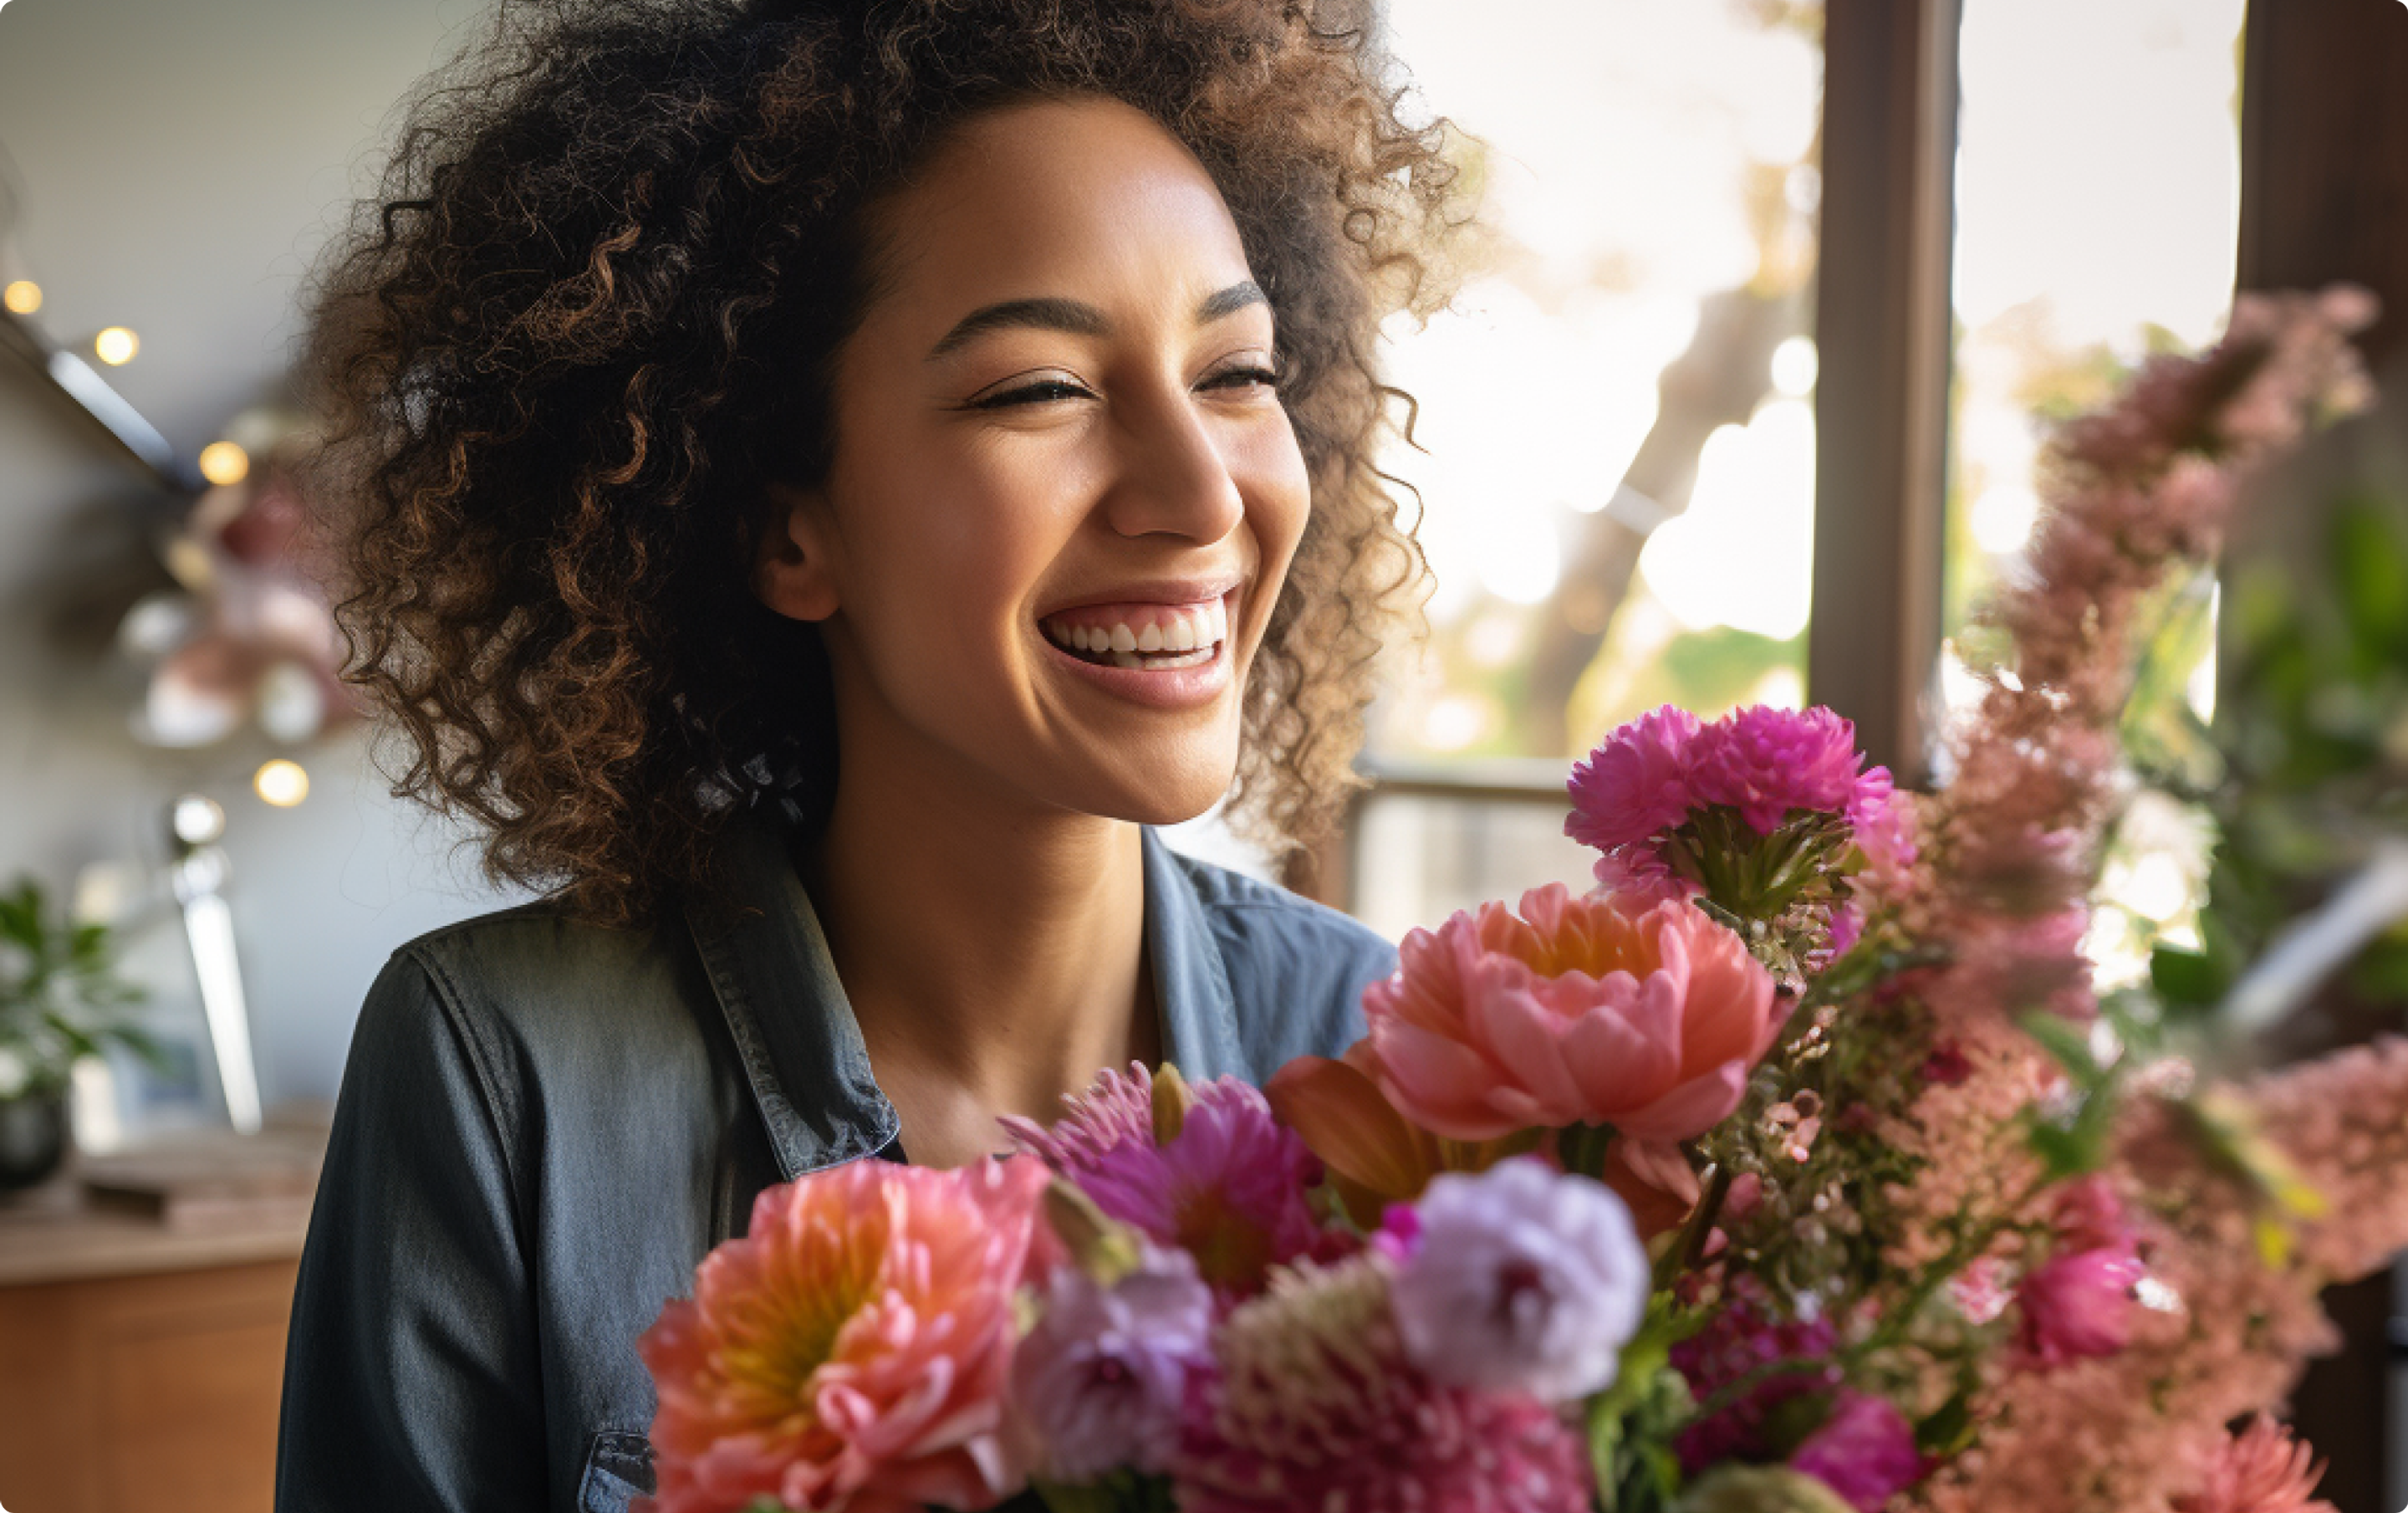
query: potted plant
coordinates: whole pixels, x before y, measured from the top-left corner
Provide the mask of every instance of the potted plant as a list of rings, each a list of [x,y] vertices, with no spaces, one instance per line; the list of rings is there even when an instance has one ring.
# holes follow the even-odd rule
[[[22,878],[0,898],[0,1191],[30,1187],[48,1178],[64,1160],[68,1141],[66,1093],[74,1064],[117,1043],[149,1057],[155,1046],[130,1017],[143,992],[117,974],[117,944],[107,926],[72,922],[62,908],[54,917],[41,886],[30,878]]]

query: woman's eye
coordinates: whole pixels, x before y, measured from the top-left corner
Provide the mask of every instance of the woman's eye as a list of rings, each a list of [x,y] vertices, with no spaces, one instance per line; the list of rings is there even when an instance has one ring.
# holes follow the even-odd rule
[[[1273,388],[1278,383],[1278,375],[1269,368],[1256,366],[1247,366],[1224,370],[1207,379],[1201,386],[1208,389],[1241,389],[1253,387]]]
[[[996,409],[1054,402],[1092,396],[1091,391],[1072,382],[1057,379],[1046,379],[1018,385],[979,396],[968,403],[974,409]]]

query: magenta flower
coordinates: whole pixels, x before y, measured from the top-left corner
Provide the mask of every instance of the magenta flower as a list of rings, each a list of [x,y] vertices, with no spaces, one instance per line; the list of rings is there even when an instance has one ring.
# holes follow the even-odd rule
[[[1419,1242],[1398,1268],[1391,1289],[1397,1323],[1410,1360],[1436,1381],[1491,1391],[1523,1392],[1545,1402],[1569,1402],[1602,1390],[1614,1380],[1621,1350],[1643,1318],[1651,1288],[1650,1264],[1625,1203],[1598,1182],[1554,1171],[1537,1159],[1516,1159],[1476,1175],[1447,1174],[1436,1177],[1418,1204]]]
[[[1605,851],[1646,840],[1681,822],[1697,801],[1690,786],[1691,752],[1700,734],[1699,722],[1684,710],[1669,704],[1614,730],[1586,759],[1574,767],[1568,785],[1573,806],[1565,832],[1571,839]]]
[[[2020,1317],[2018,1349],[2028,1364],[2046,1368],[2081,1359],[2113,1355],[2129,1343],[2134,1289],[2145,1271],[2129,1241],[2119,1245],[2059,1254],[2025,1276],[2016,1292]]]
[[[1013,1356],[1011,1380],[1016,1409],[1045,1448],[1045,1469],[1052,1478],[1072,1484],[1091,1482],[1120,1467],[1154,1474],[1168,1471],[1177,1446],[1192,1373],[1209,1365],[1214,1299],[1187,1254],[1146,1245],[1139,1268],[1107,1288],[1074,1264],[1055,1268],[1042,1295],[1042,1313]]]
[[[1799,1369],[1770,1374],[1722,1412],[1690,1425],[1676,1437],[1675,1449],[1685,1470],[1694,1475],[1708,1466],[1728,1461],[1768,1458],[1773,1453],[1765,1434],[1766,1419],[1774,1408],[1804,1394],[1836,1389],[1840,1373],[1827,1362],[1837,1341],[1837,1330],[1828,1318],[1806,1321],[1778,1320],[1752,1293],[1742,1292],[1698,1333],[1671,1347],[1670,1361],[1700,1403],[1731,1383],[1774,1362],[1797,1362]]]
[[[1885,1398],[1843,1388],[1836,1396],[1828,1418],[1799,1445],[1787,1463],[1792,1469],[1817,1477],[1859,1513],[1878,1513],[1895,1494],[1919,1480],[1926,1467],[1911,1424],[1897,1406]]]
[[[1198,1084],[1177,1136],[1156,1144],[1150,1112],[1141,1130],[1135,1123],[1136,1080],[1107,1075],[1107,1082],[1049,1131],[1033,1131],[1024,1120],[1006,1121],[1016,1137],[1087,1194],[1107,1216],[1128,1224],[1158,1244],[1192,1253],[1202,1276],[1224,1300],[1258,1291],[1268,1268],[1316,1251],[1324,1237],[1305,1194],[1319,1178],[1320,1165],[1297,1133],[1277,1123],[1261,1092],[1231,1076]]]
[[[1039,1156],[1053,1171],[1065,1175],[1093,1167],[1105,1154],[1129,1143],[1154,1145],[1153,1075],[1142,1063],[1132,1062],[1125,1075],[1107,1067],[1082,1095],[1064,1098],[1064,1113],[1050,1129],[1015,1116],[999,1120],[1020,1146]]]
[[[1862,756],[1856,748],[1853,724],[1823,706],[1800,712],[1757,705],[1739,711],[1701,731],[1692,750],[1691,785],[1697,800],[1736,808],[1757,834],[1771,835],[1793,809],[1843,814],[1856,795]]]

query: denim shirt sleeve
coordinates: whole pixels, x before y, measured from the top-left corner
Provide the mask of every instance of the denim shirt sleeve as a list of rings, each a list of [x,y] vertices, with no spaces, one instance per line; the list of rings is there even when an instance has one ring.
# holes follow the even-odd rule
[[[276,1504],[280,1513],[521,1510],[545,1506],[546,1477],[540,1362],[512,1152],[514,1123],[490,1045],[480,1047],[455,998],[426,962],[407,950],[390,962],[370,991],[357,1026],[296,1290],[282,1400]]]

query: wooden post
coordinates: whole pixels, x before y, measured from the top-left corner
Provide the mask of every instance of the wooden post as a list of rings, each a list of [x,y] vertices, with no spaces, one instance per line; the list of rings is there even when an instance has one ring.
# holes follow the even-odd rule
[[[2343,279],[2366,286],[2384,300],[2383,319],[2359,339],[2371,364],[2383,367],[2408,352],[2408,8],[2396,0],[2257,0],[2248,9],[2243,41],[2241,201],[2237,281],[2242,289],[2314,289]],[[2395,1507],[2386,1459],[2390,1413],[2392,1275],[2388,1273],[2326,1293],[2325,1302],[2345,1337],[2341,1352],[2313,1364],[2294,1395],[2291,1417],[2329,1462],[2319,1493],[2344,1513],[2387,1513]]]
[[[1910,786],[1928,776],[1927,702],[1934,685],[1942,623],[1945,439],[1952,346],[1951,265],[1956,112],[1958,0],[1829,0],[1826,12],[1822,223],[1815,327],[1819,356],[1813,614],[1809,631],[1809,696],[1856,721],[1860,745]]]

